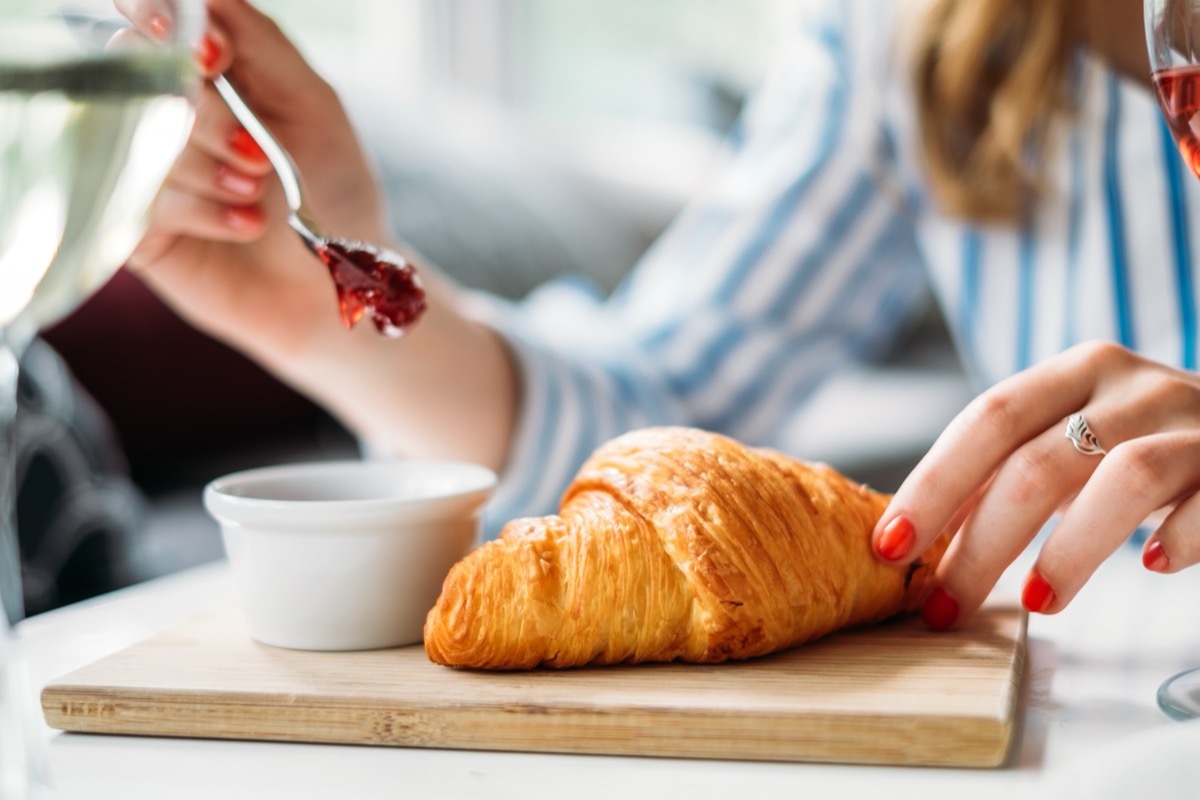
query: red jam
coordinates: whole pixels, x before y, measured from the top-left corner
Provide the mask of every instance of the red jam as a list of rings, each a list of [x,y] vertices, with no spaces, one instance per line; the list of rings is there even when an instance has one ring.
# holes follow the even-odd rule
[[[369,316],[379,332],[392,336],[402,335],[419,319],[426,309],[425,295],[414,267],[400,255],[365,244],[334,238],[318,249],[318,254],[328,267],[336,286],[342,320],[347,329],[352,328],[365,316]]]

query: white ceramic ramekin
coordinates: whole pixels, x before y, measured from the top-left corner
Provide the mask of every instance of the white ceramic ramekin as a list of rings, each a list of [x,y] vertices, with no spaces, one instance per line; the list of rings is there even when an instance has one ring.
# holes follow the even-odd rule
[[[239,472],[212,481],[203,492],[204,505],[220,526],[238,600],[253,637],[266,644],[305,650],[361,650],[420,643],[425,616],[436,600],[446,573],[479,542],[482,507],[496,484],[496,474],[478,465],[455,462],[411,461],[334,461],[275,466]]]

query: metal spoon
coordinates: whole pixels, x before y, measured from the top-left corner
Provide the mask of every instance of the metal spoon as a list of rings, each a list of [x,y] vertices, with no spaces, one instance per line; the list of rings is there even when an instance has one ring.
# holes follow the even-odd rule
[[[263,150],[280,180],[290,212],[288,222],[315,254],[322,258],[331,238],[314,221],[306,205],[304,192],[298,171],[292,158],[267,129],[224,76],[220,75],[213,79],[214,86],[237,119]]]
[[[337,288],[344,327],[351,328],[364,316],[369,316],[379,332],[392,336],[401,335],[416,322],[426,309],[425,295],[414,269],[407,259],[394,252],[361,242],[352,242],[326,234],[314,220],[307,207],[299,172],[290,156],[252,111],[222,74],[213,79],[214,86],[237,119],[263,150],[280,180],[290,213],[287,221],[308,247],[329,268]]]

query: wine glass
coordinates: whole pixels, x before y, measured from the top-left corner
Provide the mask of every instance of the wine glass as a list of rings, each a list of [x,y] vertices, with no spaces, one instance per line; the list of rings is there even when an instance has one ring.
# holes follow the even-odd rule
[[[1200,0],[1144,0],[1145,27],[1152,77],[1160,107],[1185,163],[1196,176],[1200,178]],[[1159,706],[1171,717],[1182,720],[1200,717],[1200,667],[1170,677],[1160,685],[1157,697]]]
[[[189,133],[200,79],[193,54],[205,23],[203,0],[154,0],[157,34],[153,39],[135,34],[110,0],[0,0],[0,604],[0,797],[31,797],[43,786],[32,720],[34,709],[14,624],[24,615],[15,513],[17,379],[21,354],[38,330],[62,317],[107,280],[126,259],[143,232],[147,212]]]

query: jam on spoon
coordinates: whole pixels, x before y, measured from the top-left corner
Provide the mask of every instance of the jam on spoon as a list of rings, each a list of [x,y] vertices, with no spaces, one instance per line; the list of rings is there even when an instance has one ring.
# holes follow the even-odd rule
[[[335,238],[330,238],[314,246],[314,251],[328,267],[336,286],[342,321],[347,328],[352,328],[365,316],[369,316],[379,332],[392,336],[400,336],[416,322],[426,309],[425,295],[414,267],[402,256],[364,243]]]

